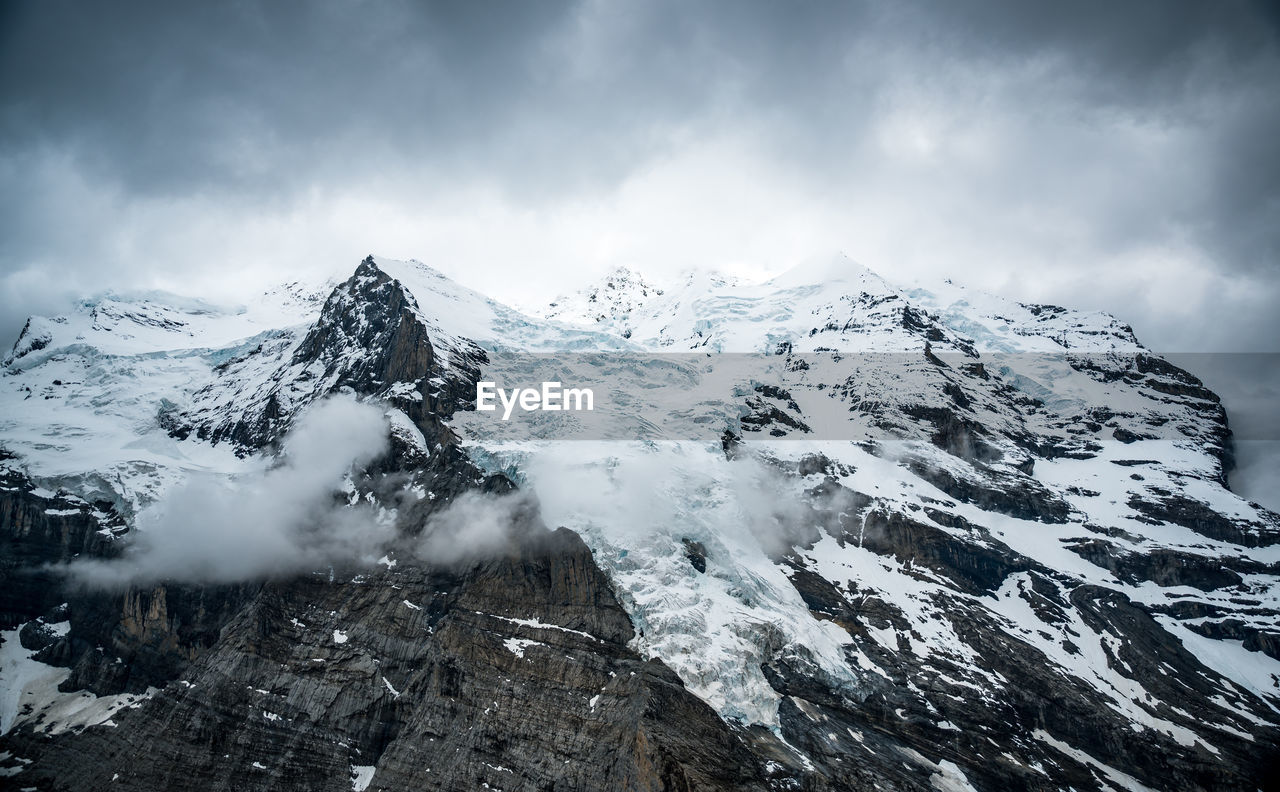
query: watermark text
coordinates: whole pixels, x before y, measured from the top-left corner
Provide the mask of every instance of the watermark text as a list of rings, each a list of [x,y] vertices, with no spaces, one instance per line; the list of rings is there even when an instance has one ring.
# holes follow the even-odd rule
[[[517,405],[524,411],[594,411],[594,394],[591,388],[564,388],[561,382],[555,381],[543,382],[540,388],[513,388],[509,390],[499,387],[494,381],[481,381],[477,383],[476,400],[476,410],[481,411],[497,411],[500,402],[503,422],[509,420]]]

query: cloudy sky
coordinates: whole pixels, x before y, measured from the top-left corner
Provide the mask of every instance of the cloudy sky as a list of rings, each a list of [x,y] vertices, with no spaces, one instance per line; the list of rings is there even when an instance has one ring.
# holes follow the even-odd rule
[[[55,311],[71,297],[108,288],[174,288],[223,300],[282,279],[349,272],[366,253],[424,260],[469,285],[516,303],[540,303],[619,264],[662,279],[690,267],[712,267],[749,275],[772,274],[813,255],[840,250],[897,282],[946,277],[1013,297],[1109,310],[1132,323],[1145,343],[1163,351],[1277,351],[1280,314],[1280,14],[1263,2],[1024,3],[1012,0],[965,2],[387,2],[154,4],[0,0],[0,331],[7,347],[28,313]]]

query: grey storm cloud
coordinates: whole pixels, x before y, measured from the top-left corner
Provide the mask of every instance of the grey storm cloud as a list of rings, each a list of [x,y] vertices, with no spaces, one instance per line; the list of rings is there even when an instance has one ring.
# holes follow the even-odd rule
[[[54,311],[69,297],[106,288],[261,283],[317,268],[345,268],[369,251],[424,259],[506,299],[553,295],[503,293],[531,263],[561,276],[538,280],[566,289],[617,262],[656,270],[711,264],[760,274],[834,245],[888,276],[946,276],[1013,296],[1109,310],[1132,322],[1145,342],[1158,348],[1271,350],[1280,334],[1280,145],[1280,21],[1272,4],[1245,2],[1024,3],[1007,0],[957,2],[488,2],[72,3],[55,1],[0,4],[0,331],[11,340],[28,311]],[[660,207],[682,196],[688,222],[676,228]]]
[[[12,342],[28,313],[61,313],[73,298],[107,289],[168,288],[230,302],[282,280],[341,275],[368,252],[423,260],[501,300],[534,306],[622,264],[662,281],[689,267],[716,267],[752,277],[775,273],[816,253],[839,249],[896,282],[947,278],[1018,299],[1110,311],[1133,325],[1143,343],[1164,352],[1279,352],[1280,321],[1280,10],[1265,1],[1132,0],[1128,2],[1029,3],[1012,0],[829,2],[395,2],[72,3],[61,0],[0,0],[0,344]],[[1187,362],[1224,396],[1240,441],[1241,481],[1273,475],[1278,427],[1271,399],[1276,357],[1192,357]]]

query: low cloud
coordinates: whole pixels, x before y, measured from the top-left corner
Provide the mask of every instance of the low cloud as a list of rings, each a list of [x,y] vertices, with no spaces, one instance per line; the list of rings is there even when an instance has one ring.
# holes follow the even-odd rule
[[[848,492],[806,493],[813,483],[790,474],[776,464],[750,453],[728,460],[718,447],[688,443],[672,443],[646,447],[585,442],[556,444],[522,464],[546,520],[552,526],[564,525],[580,531],[603,533],[622,546],[663,534],[699,541],[713,537],[743,542],[771,555],[818,538],[813,526],[822,519],[814,508],[836,515],[855,511]],[[597,464],[597,454],[608,459],[604,465]],[[609,457],[609,448],[618,448],[618,455]]]
[[[509,494],[495,495],[476,492],[466,492],[428,519],[414,552],[423,561],[430,564],[446,565],[499,553],[530,528],[541,525],[536,498],[528,492],[518,491]]]
[[[347,397],[329,397],[304,413],[285,439],[279,462],[257,475],[231,480],[212,474],[194,476],[138,515],[134,543],[120,559],[75,561],[69,566],[72,578],[90,586],[106,587],[168,579],[202,583],[226,583],[310,571],[332,565],[374,561],[394,534],[394,524],[369,503],[346,504],[337,498],[345,475],[384,454],[388,447],[388,425],[382,409]]]

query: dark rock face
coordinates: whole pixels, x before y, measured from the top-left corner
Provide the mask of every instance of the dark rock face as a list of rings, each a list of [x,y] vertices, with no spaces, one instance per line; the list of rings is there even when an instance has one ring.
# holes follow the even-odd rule
[[[254,583],[235,586],[203,586],[166,583],[109,593],[75,588],[68,594],[70,633],[41,652],[40,659],[51,664],[71,666],[72,674],[60,687],[66,691],[84,690],[99,695],[142,692],[152,686],[159,686],[179,677],[191,662],[220,639],[222,631],[260,587]]]
[[[11,470],[0,470],[0,576],[6,581],[0,588],[0,627],[8,629],[45,614],[65,600],[61,577],[47,566],[65,563],[76,556],[109,557],[119,552],[115,540],[127,530],[123,521],[108,503],[89,504],[78,498],[41,491],[24,474]]]
[[[361,394],[378,394],[394,383],[411,383],[414,389],[391,398],[416,424],[433,423],[473,404],[480,365],[488,362],[483,350],[467,341],[459,350],[437,349],[412,297],[399,283],[388,276],[369,257],[357,269],[352,278],[338,287],[326,302],[319,319],[294,353],[293,366],[323,366],[323,379],[331,390],[350,388]]]
[[[1151,520],[1183,526],[1208,537],[1249,547],[1269,546],[1280,542],[1280,525],[1240,521],[1231,519],[1214,511],[1202,502],[1177,494],[1152,492],[1148,498],[1134,496],[1128,503],[1129,507]]]
[[[901,560],[921,565],[948,578],[961,590],[976,594],[998,590],[1007,576],[1014,572],[1029,570],[1035,566],[1030,560],[1019,556],[1006,546],[988,536],[973,542],[962,541],[933,525],[912,520],[901,514],[887,514],[872,511],[865,519],[859,540],[861,545],[881,555],[893,555]],[[976,534],[985,533],[973,526],[965,526]]]
[[[107,592],[88,590],[69,580],[60,567],[77,557],[110,558],[118,556],[128,537],[128,528],[109,502],[90,504],[71,495],[47,493],[20,473],[6,470],[0,484],[0,558],[7,582],[0,589],[0,621],[7,630],[25,623],[21,639],[27,648],[38,649],[41,662],[72,668],[72,676],[61,684],[66,691],[85,690],[100,695],[141,691],[174,678],[190,660],[217,640],[220,629],[244,598],[228,587],[180,587],[160,585],[150,589]],[[57,635],[47,625],[71,620],[69,634]]]
[[[1228,618],[1217,621],[1208,620],[1198,623],[1188,625],[1190,629],[1209,638],[1218,639],[1241,640],[1243,648],[1252,651],[1257,651],[1280,660],[1280,633],[1259,629],[1237,618]]]
[[[999,461],[1003,455],[999,449],[985,440],[986,429],[979,423],[967,418],[946,407],[933,407],[922,405],[912,405],[903,409],[906,414],[929,424],[934,429],[929,438],[933,444],[958,457],[985,462]],[[961,393],[957,387],[948,382],[953,394]],[[967,398],[962,397],[961,406],[968,406]]]
[[[1096,539],[1088,539],[1067,547],[1075,553],[1131,582],[1151,581],[1161,586],[1188,586],[1207,591],[1242,585],[1243,580],[1239,572],[1249,573],[1266,572],[1267,568],[1256,562],[1240,559],[1231,562],[1236,568],[1227,565],[1222,558],[1195,555],[1162,548],[1156,548],[1144,553],[1127,552],[1119,549],[1114,543]]]
[[[948,495],[964,503],[971,503],[985,510],[994,511],[1020,518],[1055,523],[1066,523],[1070,512],[1068,504],[1050,492],[1032,477],[1016,473],[1007,473],[989,469],[982,470],[982,476],[958,475],[950,470],[932,466],[920,460],[910,460],[908,466],[916,475],[933,484]]]
[[[759,395],[748,399],[746,403],[749,412],[740,419],[742,431],[754,433],[768,429],[769,434],[775,436],[784,436],[788,429],[808,433],[812,430],[796,416],[801,411],[786,390],[774,386],[758,385],[755,389]]]
[[[642,660],[626,647],[632,627],[580,538],[562,530],[533,534],[506,557],[455,569],[400,568],[333,584],[319,576],[266,585],[225,627],[222,640],[202,654],[174,681],[145,703],[115,716],[118,727],[55,738],[19,731],[5,747],[22,757],[39,756],[22,774],[23,783],[51,789],[113,788],[147,790],[349,789],[353,766],[373,768],[370,790],[499,788],[511,790],[576,789],[765,789],[760,762],[737,735],[660,663]]]
[[[704,543],[694,541],[683,537],[682,542],[685,548],[685,555],[692,567],[700,573],[706,573],[707,553]]]

